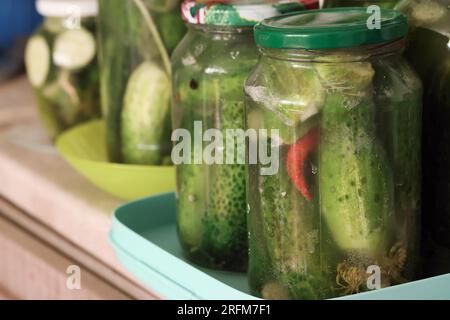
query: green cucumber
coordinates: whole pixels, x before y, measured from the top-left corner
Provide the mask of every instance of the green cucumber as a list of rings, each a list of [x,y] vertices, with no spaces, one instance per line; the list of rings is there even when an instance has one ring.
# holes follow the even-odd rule
[[[26,48],[25,55],[25,62],[29,79],[33,87],[41,87],[46,81],[48,77],[51,68],[50,49],[45,37],[37,35],[39,36],[33,36],[29,41]]]
[[[124,105],[121,117],[121,128],[122,154],[125,162],[135,164],[149,164],[156,165],[161,164],[164,149],[167,149],[165,141],[169,141],[170,134],[166,130],[168,126],[166,124],[170,118],[170,107],[171,85],[168,75],[156,64],[149,62],[144,62],[131,74],[124,97]]]
[[[203,231],[202,221],[206,213],[206,201],[205,197],[207,193],[205,189],[206,182],[204,173],[205,168],[201,165],[188,164],[177,166],[177,174],[179,183],[179,192],[177,192],[177,224],[179,237],[184,248],[191,254],[195,254],[197,250],[201,248],[202,243]]]
[[[324,87],[329,90],[322,113],[319,164],[320,208],[332,236],[341,250],[354,251],[375,255],[384,253],[389,241],[388,237],[393,215],[393,180],[385,153],[376,135],[376,120],[375,107],[372,96],[372,83],[375,72],[371,64],[367,62],[354,62],[350,63],[317,63],[315,66]]]
[[[417,216],[417,210],[419,209],[420,189],[421,114],[422,88],[420,82],[416,80],[414,72],[404,63],[400,64],[395,60],[395,66],[388,62],[378,62],[376,66],[377,74],[374,81],[377,110],[377,118],[379,130],[378,134],[381,138],[387,152],[390,156],[390,161],[394,169],[396,202],[396,215],[404,219],[408,219]]]
[[[211,170],[210,184],[211,182],[211,194],[207,212],[203,220],[204,228],[203,244],[205,248],[211,255],[216,257],[217,263],[221,264],[221,258],[228,263],[228,269],[232,269],[237,270],[242,268],[247,258],[247,239],[246,222],[245,165],[217,165]],[[237,265],[231,268],[232,263]]]
[[[322,114],[322,124],[319,163],[320,208],[329,229],[339,248],[343,250],[356,250],[367,253],[376,253],[385,252],[388,232],[391,220],[393,203],[391,175],[383,151],[376,138],[374,128],[374,105],[369,97],[362,97],[347,96],[340,93],[329,93]],[[352,109],[346,109],[347,105],[351,105]]]
[[[261,214],[261,217],[252,217],[251,221],[263,221],[258,232],[259,238],[252,237],[252,241],[259,241],[250,247],[260,250],[264,245],[267,257],[265,257],[261,251],[258,265],[266,261],[264,267],[269,269],[273,279],[266,279],[266,285],[261,286],[261,293],[268,297],[284,298],[283,294],[288,292],[290,297],[296,299],[318,299],[329,297],[333,286],[326,273],[322,273],[323,269],[320,261],[322,250],[320,243],[321,231],[319,213],[314,209],[318,207],[318,196],[311,202],[307,201],[298,191],[289,178],[285,167],[281,166],[279,174],[272,176],[260,176],[258,171],[252,173],[258,175],[260,191],[260,213],[255,209],[249,214]],[[281,161],[287,161],[287,146],[281,146]],[[274,281],[280,286],[266,286]],[[275,287],[276,291],[268,290]]]
[[[211,187],[211,195],[208,204],[208,210],[203,222],[205,227],[204,236],[204,247],[212,256],[216,257],[216,264],[226,264],[224,267],[231,270],[241,270],[246,263],[247,259],[246,205],[245,180],[245,165],[241,164],[224,164],[222,165],[213,165],[209,170],[209,183]],[[241,89],[244,82],[245,75],[243,74],[232,77],[233,81],[223,81],[229,84],[228,90],[233,90],[231,84],[235,84],[235,90],[233,95],[227,95],[228,99],[222,101],[220,111],[220,122],[215,126],[221,129],[223,135],[225,138],[227,129],[239,129],[244,128],[245,110],[244,102],[241,100],[232,100],[239,96],[243,97],[243,93]],[[237,142],[234,143],[235,152],[239,146]]]
[[[57,36],[55,40],[53,51],[53,60],[56,66],[57,66],[70,71],[78,70],[88,65],[95,58],[96,52],[96,42],[94,36],[87,30],[83,28],[79,29],[67,30]]]
[[[143,0],[99,0],[99,16],[98,20],[100,37],[99,53],[102,112],[106,121],[107,131],[106,135],[109,159],[114,162],[126,162],[122,153],[123,148],[122,143],[122,112],[125,92],[130,75],[141,62],[148,61],[162,61],[166,69],[169,69],[167,54],[162,52],[164,47],[163,42],[170,47],[174,45],[176,39],[181,38],[184,30],[180,31],[180,24],[170,19],[161,17],[170,14],[166,10],[173,9],[175,5],[180,4],[178,0],[165,1]],[[162,42],[154,31],[159,28],[161,33]],[[170,128],[170,120],[168,118],[166,128]],[[163,11],[152,11],[162,6]]]
[[[311,204],[297,196],[297,191],[292,183],[288,180],[283,178],[283,171],[281,174],[270,176],[260,176],[260,189],[262,222],[264,220],[264,231],[270,257],[273,264],[274,272],[278,274],[284,274],[288,272],[295,271],[299,273],[305,273],[307,269],[301,269],[305,264],[308,254],[306,236],[307,232],[313,229],[311,225],[301,213],[302,212],[311,212]]]
[[[211,194],[208,206],[207,214],[204,219],[205,229],[204,242],[207,249],[214,256],[218,257],[222,256],[227,260],[242,264],[242,261],[246,261],[246,213],[245,174],[245,165],[237,164],[225,164],[221,165],[213,165],[210,169],[210,176]],[[225,101],[222,106],[222,132],[225,137],[225,129],[234,129],[243,128],[244,124],[244,106],[242,101]],[[238,146],[235,141],[234,147],[236,151]],[[234,259],[229,259],[226,257],[234,257]]]
[[[121,113],[123,105],[123,98],[130,73],[133,71],[133,64],[135,60],[135,56],[128,46],[118,44],[123,44],[132,39],[141,39],[141,36],[143,28],[140,22],[140,13],[130,1],[116,0],[99,0],[99,12],[98,21],[99,29],[99,55],[100,77],[100,90],[102,109],[102,113],[106,123],[106,135],[108,154],[109,160],[113,162],[122,162],[121,147]],[[112,18],[121,15],[120,19]]]
[[[199,191],[204,191],[205,211],[197,211],[196,216],[192,214],[190,219],[196,221],[200,214],[202,229],[197,229],[202,238],[201,247],[194,260],[202,264],[230,270],[243,270],[246,264],[247,256],[246,206],[245,187],[245,165],[237,164],[216,164],[218,165],[201,166],[205,172],[198,171],[197,174],[206,180],[202,183],[192,183],[188,180],[197,180],[194,175],[183,174],[180,182],[183,188],[185,183],[191,185],[193,189],[188,194],[195,194]],[[245,113],[243,86],[246,75],[245,71],[252,67],[249,65],[235,73],[228,74],[220,79],[216,75],[198,77],[190,74],[188,80],[178,87],[177,94],[185,109],[190,107],[192,111],[189,119],[180,127],[191,128],[193,120],[203,120],[204,127],[220,129],[225,139],[227,129],[244,129]],[[180,195],[179,205],[181,217],[187,218],[178,220],[180,230],[190,229],[191,223],[187,217],[194,210],[195,202],[189,203]],[[208,185],[210,190],[204,190],[204,184]],[[180,232],[180,238],[187,243],[182,234]],[[237,150],[237,141],[233,147]],[[227,155],[224,151],[224,162]],[[207,116],[201,117],[206,112]],[[186,166],[183,165],[182,173]]]
[[[421,172],[420,173],[421,161],[422,90],[421,83],[416,80],[416,76],[407,63],[395,61],[380,61],[375,64],[377,72],[374,82],[377,110],[378,132],[385,149],[388,153],[395,181],[395,212],[396,224],[404,231],[403,238],[403,244],[409,253],[407,257],[408,261],[406,264],[407,268],[404,273],[409,278],[414,278],[418,259],[420,234]]]

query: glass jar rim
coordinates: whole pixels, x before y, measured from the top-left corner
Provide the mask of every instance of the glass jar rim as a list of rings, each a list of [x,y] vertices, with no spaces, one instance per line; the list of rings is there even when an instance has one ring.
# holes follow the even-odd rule
[[[208,33],[228,34],[251,34],[253,35],[254,28],[251,26],[241,26],[219,25],[198,24],[190,23],[185,23],[189,30],[190,29],[197,31]]]
[[[309,50],[305,49],[289,49],[269,48],[259,47],[262,56],[282,60],[300,62],[314,62],[337,63],[358,62],[367,60],[376,57],[384,57],[392,55],[401,54],[405,48],[406,44],[406,38],[402,38],[385,43],[348,48],[326,49]]]

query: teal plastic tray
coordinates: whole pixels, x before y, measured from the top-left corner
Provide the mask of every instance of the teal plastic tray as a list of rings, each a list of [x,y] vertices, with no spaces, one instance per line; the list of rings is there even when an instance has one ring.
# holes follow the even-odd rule
[[[110,235],[110,240],[118,258],[126,268],[147,286],[165,298],[170,299],[227,299],[245,300],[258,299],[249,294],[246,274],[224,272],[206,269],[193,265],[184,259],[176,234],[176,216],[175,197],[173,192],[128,203],[118,208],[115,212],[113,218],[113,225]],[[340,298],[345,300],[412,299],[450,299],[450,274],[388,288]]]

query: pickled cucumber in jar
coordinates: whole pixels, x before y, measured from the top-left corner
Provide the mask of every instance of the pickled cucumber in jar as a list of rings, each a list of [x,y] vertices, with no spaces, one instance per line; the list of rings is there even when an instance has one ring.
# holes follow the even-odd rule
[[[99,77],[97,60],[96,27],[97,4],[95,0],[72,1],[60,1],[38,0],[37,5],[38,12],[45,17],[44,22],[28,42],[25,53],[25,60],[28,78],[35,92],[42,121],[51,139],[55,139],[61,132],[79,123],[100,117],[99,88]]]
[[[173,97],[173,129],[187,129],[194,138],[195,120],[202,124],[203,130],[214,129],[220,130],[225,138],[227,129],[244,128],[243,84],[247,75],[257,62],[257,49],[253,42],[252,28],[242,24],[243,20],[231,21],[216,21],[207,19],[225,16],[225,12],[232,12],[233,6],[218,5],[209,7],[205,21],[198,23],[196,18],[188,13],[183,16],[188,22],[189,31],[174,53],[172,60],[174,72],[173,81],[174,86]],[[245,164],[196,164],[193,159],[200,156],[193,153],[191,163],[177,165],[177,221],[179,238],[187,258],[200,265],[213,268],[237,271],[245,270],[247,259],[245,183]],[[196,5],[192,2],[184,2],[183,6]],[[204,147],[208,144],[200,142]]]
[[[185,27],[180,15],[180,0],[99,0],[100,8],[99,22],[100,44],[99,52],[100,64],[100,82],[102,102],[102,112],[107,125],[107,142],[109,158],[113,162],[143,165],[171,165],[170,156],[171,145],[170,136],[170,116],[171,76],[170,55],[185,33]]]
[[[279,9],[288,10],[297,10],[306,8],[300,4],[285,6],[273,5],[254,1],[249,4],[213,4],[209,6],[186,0],[183,4],[183,15],[188,24],[189,31],[172,56],[173,71],[173,104],[172,117],[174,133],[185,129],[190,135],[188,139],[192,146],[196,145],[206,150],[211,142],[195,139],[198,134],[203,138],[203,133],[196,133],[196,128],[200,127],[205,134],[214,132],[214,136],[223,136],[223,146],[217,138],[211,137],[217,143],[213,150],[218,161],[203,159],[203,152],[194,150],[190,152],[187,161],[177,164],[177,225],[179,238],[187,258],[194,263],[207,267],[235,271],[246,270],[248,253],[247,238],[245,183],[245,159],[238,161],[238,149],[246,147],[235,140],[231,140],[233,151],[227,151],[228,139],[227,134],[228,130],[243,130],[245,125],[244,84],[247,75],[257,63],[258,52],[254,42],[252,27],[261,19],[280,13]],[[232,160],[228,161],[231,153]]]
[[[278,129],[278,135],[270,135],[269,139],[275,139],[280,149],[280,170],[274,175],[261,175],[261,165],[249,165],[247,177],[247,196],[249,207],[249,244],[250,248],[249,277],[251,291],[260,297],[275,299],[323,299],[373,290],[414,280],[417,274],[420,236],[420,147],[422,86],[415,73],[402,56],[408,27],[406,16],[393,10],[382,9],[382,30],[389,30],[389,38],[384,32],[369,31],[365,25],[369,14],[363,8],[329,9],[286,15],[265,20],[255,28],[255,38],[263,56],[245,83],[247,129]],[[327,37],[330,30],[341,32],[339,39]]]

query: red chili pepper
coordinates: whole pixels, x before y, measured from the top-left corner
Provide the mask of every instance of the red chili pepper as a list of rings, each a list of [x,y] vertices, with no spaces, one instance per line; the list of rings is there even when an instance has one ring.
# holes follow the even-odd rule
[[[295,144],[291,145],[291,146],[288,152],[287,161],[287,170],[290,177],[293,182],[297,188],[305,197],[308,201],[312,201],[313,197],[310,192],[305,178],[305,169],[306,161],[310,155],[317,147],[319,140],[319,135],[320,131],[318,127],[310,130],[307,134],[297,140]]]

